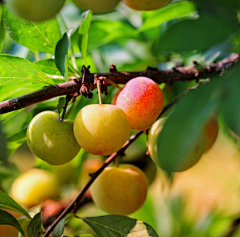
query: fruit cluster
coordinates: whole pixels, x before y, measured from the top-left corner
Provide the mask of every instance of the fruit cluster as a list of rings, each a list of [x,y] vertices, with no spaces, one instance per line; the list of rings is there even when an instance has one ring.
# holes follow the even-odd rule
[[[27,129],[27,142],[31,151],[38,157],[52,165],[59,165],[67,163],[77,155],[81,147],[88,152],[95,155],[107,156],[115,152],[120,149],[129,137],[130,130],[144,130],[150,127],[160,114],[163,108],[164,100],[163,94],[157,83],[150,79],[145,77],[138,77],[132,79],[121,89],[117,92],[113,99],[112,104],[93,104],[83,107],[76,116],[74,122],[67,120],[60,122],[57,119],[58,114],[51,111],[45,111],[38,114],[33,118]]]
[[[74,121],[67,120],[59,121],[57,113],[50,111],[45,111],[38,114],[33,118],[28,127],[27,132],[27,144],[34,155],[52,165],[62,165],[68,163],[77,155],[81,148],[93,155],[107,156],[119,150],[127,140],[131,130],[145,130],[151,126],[160,114],[163,108],[164,100],[163,94],[158,84],[149,78],[143,77],[132,78],[122,89],[121,87],[112,100],[112,104],[93,104],[83,107],[76,116]],[[107,167],[97,178],[94,184],[91,188],[92,195],[95,202],[100,208],[113,214],[123,214],[127,215],[137,210],[144,202],[147,193],[148,181],[146,175],[138,167],[127,164],[116,167]],[[42,182],[47,174],[36,169],[36,178],[42,187],[46,186]],[[27,199],[24,203],[16,192],[12,196],[25,206],[33,206]],[[14,184],[15,190],[23,189],[17,180]],[[36,192],[29,187],[32,191],[26,190],[30,197]],[[47,195],[43,191],[42,196],[38,197],[38,201]],[[24,180],[24,176],[19,179]]]
[[[120,149],[129,137],[130,130],[145,130],[150,128],[148,135],[148,146],[151,158],[164,170],[165,165],[158,153],[159,153],[158,138],[164,125],[166,118],[162,118],[156,121],[162,111],[164,102],[164,97],[159,85],[149,78],[143,77],[138,77],[132,79],[123,86],[115,95],[112,100],[112,104],[102,104],[100,99],[100,104],[93,104],[83,107],[76,116],[74,121],[67,120],[59,121],[57,118],[58,114],[51,111],[42,112],[36,115],[32,120],[27,130],[27,142],[30,149],[36,156],[52,165],[61,165],[69,162],[77,155],[81,148],[90,154],[104,156],[110,155]],[[128,164],[121,164],[116,167],[109,167],[105,168],[92,185],[90,190],[94,201],[97,206],[103,210],[112,214],[128,215],[134,212],[142,206],[146,198],[149,181],[144,172],[134,165]],[[45,197],[50,197],[56,193],[56,187],[60,184],[56,184],[52,176],[45,171],[35,170],[23,175],[13,183],[13,196],[18,202],[30,207],[41,200]],[[205,126],[197,141],[192,144],[192,148],[188,151],[185,158],[176,166],[175,172],[183,171],[193,166],[200,158],[203,153],[210,149],[216,139],[218,132],[218,123],[216,117],[212,117]],[[25,185],[24,183],[27,178],[34,171],[36,183],[31,187],[30,184],[24,193],[18,190],[24,190]],[[38,186],[45,190],[52,189],[51,193],[41,192],[40,196],[33,198],[34,202],[28,197],[34,197],[36,190]],[[97,167],[101,167],[103,164],[98,162]],[[19,193],[26,195],[26,200]]]
[[[35,1],[27,0],[5,0],[6,4],[10,10],[20,17],[26,20],[31,21],[43,21],[48,20],[54,17],[58,13],[59,13],[63,6],[64,6],[65,0],[33,0]],[[72,0],[75,4],[78,7],[82,10],[90,10],[96,14],[102,14],[112,12],[117,6],[121,1],[121,0],[110,0],[112,1],[106,0]],[[127,6],[135,10],[145,11],[148,10],[153,10],[158,9],[164,6],[170,2],[170,0],[154,0],[146,1],[140,0],[142,1],[134,0],[122,0],[123,3]]]

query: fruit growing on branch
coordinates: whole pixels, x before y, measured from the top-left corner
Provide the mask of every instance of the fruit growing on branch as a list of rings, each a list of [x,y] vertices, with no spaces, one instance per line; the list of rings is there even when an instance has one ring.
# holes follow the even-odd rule
[[[6,0],[6,4],[13,13],[26,20],[31,21],[44,21],[48,20],[52,18],[60,11],[63,6],[65,2],[65,0],[33,0],[35,1],[29,0]]]
[[[73,132],[73,122],[69,120],[64,120],[63,122],[59,122],[57,119],[58,114],[54,112],[50,111],[45,111],[36,115],[32,120],[28,127],[27,132],[27,143],[30,149],[34,155],[52,165],[61,165],[66,163],[70,161],[79,153],[80,147],[75,138]]]
[[[27,207],[28,208],[32,207],[39,204],[41,201],[47,198],[52,198],[57,197],[59,185],[53,174],[45,170],[37,169],[34,168],[27,171],[23,173],[15,179],[12,185],[11,190],[11,195],[13,199],[22,205]]]
[[[183,171],[188,169],[195,165],[201,157],[203,153],[210,149],[217,137],[218,131],[218,123],[216,117],[211,117],[208,121],[203,130],[199,135],[196,141],[193,141],[191,147],[187,152],[183,160],[179,162],[177,166],[174,171],[177,172]],[[165,122],[166,118],[161,118],[155,122],[149,131],[148,136],[149,150],[151,158],[162,168],[164,169],[164,163],[163,165],[161,161],[163,159],[158,155],[159,151],[158,144],[158,137],[161,132]],[[176,159],[178,159],[177,154],[176,155]]]
[[[160,114],[163,108],[164,102],[164,97],[162,91],[159,87],[159,85],[149,78],[145,77],[136,77],[126,83],[124,87],[116,93],[112,101],[112,104],[116,104],[120,108],[126,113],[129,120],[130,125],[130,129],[135,130],[144,130],[150,127]]]
[[[205,151],[207,151],[211,148],[215,141],[217,137],[219,128],[218,127],[218,122],[216,117],[212,117],[205,126],[204,128],[205,140]]]
[[[74,3],[82,10],[90,10],[94,13],[98,14],[102,14],[110,12],[114,10],[120,1],[121,0],[110,0],[112,1],[106,0],[73,0]]]
[[[118,167],[108,167],[100,174],[91,187],[91,193],[94,201],[97,206],[101,209],[111,214],[128,215],[134,212],[140,208],[143,204],[146,198],[148,185],[148,181],[146,176],[140,169],[135,166],[127,164],[125,164]]]
[[[143,11],[150,10],[155,10],[160,8],[163,7],[171,1],[169,0],[139,0],[123,0],[121,1],[129,7],[135,10],[139,10]]]
[[[79,111],[74,121],[74,134],[80,146],[88,152],[97,155],[107,156],[115,152],[122,147],[128,138],[130,133],[129,122],[127,117],[123,110],[114,105],[104,104],[91,104],[93,105],[88,105]]]

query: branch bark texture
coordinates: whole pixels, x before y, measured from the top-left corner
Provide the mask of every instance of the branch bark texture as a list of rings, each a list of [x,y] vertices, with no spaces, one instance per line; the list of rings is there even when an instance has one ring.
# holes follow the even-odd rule
[[[212,64],[207,66],[202,66],[195,62],[193,66],[183,67],[176,67],[172,69],[168,70],[158,70],[158,69],[149,67],[147,70],[138,72],[118,72],[113,64],[110,68],[110,72],[106,73],[87,73],[82,77],[63,83],[46,87],[34,92],[11,99],[6,101],[0,102],[0,114],[6,113],[23,108],[25,108],[31,105],[56,97],[64,95],[76,95],[81,94],[87,97],[91,97],[90,91],[96,88],[95,76],[100,77],[105,77],[109,79],[118,84],[125,84],[131,79],[135,77],[142,76],[148,77],[152,79],[159,84],[164,83],[173,83],[177,81],[186,81],[197,80],[207,78],[214,75],[223,73],[225,71],[238,61],[239,57],[239,54],[232,54],[231,56],[221,61]]]

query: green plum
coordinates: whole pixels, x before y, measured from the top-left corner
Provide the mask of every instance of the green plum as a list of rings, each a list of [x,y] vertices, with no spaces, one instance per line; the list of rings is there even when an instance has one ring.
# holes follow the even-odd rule
[[[29,0],[6,0],[6,4],[13,13],[26,20],[31,21],[43,21],[48,20],[52,18],[60,11],[63,6],[65,2],[65,0],[33,0],[35,1]]]
[[[73,1],[80,9],[85,10],[90,10],[94,13],[98,14],[102,14],[110,12],[114,10],[120,1],[121,0],[73,0]]]
[[[177,165],[175,168],[174,172],[178,172],[186,170],[190,168],[198,162],[202,155],[205,151],[205,136],[203,132],[202,134],[200,134],[198,138],[192,145],[185,155],[184,159],[180,162],[179,161]],[[149,131],[148,136],[149,149],[150,155],[154,162],[156,162],[163,170],[165,167],[166,163],[165,163],[167,159],[163,159],[158,155],[159,151],[157,143],[158,137],[161,132],[164,125],[164,123],[166,119],[165,118],[161,118],[156,121],[153,125]],[[178,158],[178,154],[176,154],[176,161]]]
[[[135,10],[139,10],[143,11],[150,10],[155,10],[163,7],[171,1],[169,0],[123,0],[121,1],[129,7]]]
[[[46,111],[38,114],[34,117],[28,127],[27,132],[27,142],[29,147],[33,154],[43,160],[52,165],[61,165],[66,163],[70,161],[79,153],[80,147],[75,138],[73,132],[73,122],[69,120],[65,120],[60,123],[57,119],[58,114],[54,112],[50,111]]]

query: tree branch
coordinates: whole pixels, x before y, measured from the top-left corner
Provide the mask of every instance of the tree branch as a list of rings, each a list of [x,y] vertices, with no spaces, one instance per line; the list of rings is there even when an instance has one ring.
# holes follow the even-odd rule
[[[135,77],[141,76],[145,76],[150,78],[159,84],[162,83],[173,83],[177,81],[185,81],[198,80],[203,78],[207,78],[214,75],[222,73],[225,71],[238,61],[239,57],[239,54],[232,54],[231,56],[221,61],[212,64],[207,66],[201,66],[195,61],[193,66],[183,67],[176,67],[172,69],[163,71],[158,69],[149,67],[147,70],[139,72],[118,72],[115,66],[111,64],[110,73],[97,73],[96,75],[99,77],[105,77],[109,79],[118,84],[125,84],[131,79]],[[43,88],[37,91],[24,95],[6,101],[0,102],[0,114],[6,113],[23,108],[27,107],[33,104],[37,103],[56,97],[64,95],[77,95],[81,94],[87,97],[91,97],[91,91],[96,88],[96,83],[94,79],[94,73],[90,73],[84,66],[85,70],[85,75],[77,79],[71,80],[67,82]],[[108,84],[106,82],[106,87]]]

